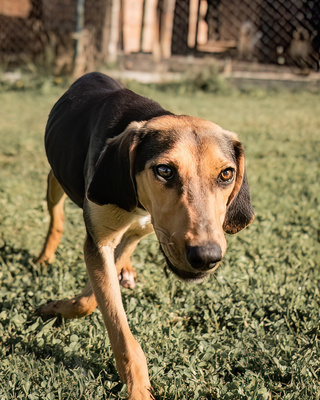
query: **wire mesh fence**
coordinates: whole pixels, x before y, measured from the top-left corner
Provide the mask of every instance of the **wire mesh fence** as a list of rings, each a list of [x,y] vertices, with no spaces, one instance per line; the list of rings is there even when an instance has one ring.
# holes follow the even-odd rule
[[[249,62],[269,63],[281,65],[296,65],[302,69],[318,69],[320,41],[320,2],[316,0],[0,0],[0,62],[6,68],[27,63],[53,68],[56,73],[68,72],[77,68],[80,73],[93,68],[99,62],[115,61],[120,54],[151,53],[155,60],[167,59],[174,55],[191,55],[200,56],[206,53],[217,58],[230,58],[245,60]]]

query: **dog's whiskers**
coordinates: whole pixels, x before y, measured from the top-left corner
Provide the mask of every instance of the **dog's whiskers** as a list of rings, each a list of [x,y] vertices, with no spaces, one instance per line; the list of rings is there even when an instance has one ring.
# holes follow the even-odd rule
[[[176,244],[172,242],[165,242],[158,240],[159,243],[166,246],[166,245],[169,246],[173,246]]]
[[[157,227],[153,227],[157,235],[159,243],[160,243],[164,252],[169,259],[176,264],[177,264],[177,260],[179,260],[179,255],[176,251],[176,243],[172,240],[176,232],[173,232],[173,233],[169,235],[167,231],[162,228]],[[169,240],[167,240],[168,235],[169,236]]]

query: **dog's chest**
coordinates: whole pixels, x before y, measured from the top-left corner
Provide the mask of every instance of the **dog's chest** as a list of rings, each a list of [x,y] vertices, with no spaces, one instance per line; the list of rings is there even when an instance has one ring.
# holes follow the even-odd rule
[[[144,229],[149,225],[151,224],[151,217],[149,213],[145,210],[141,208],[137,208],[135,212],[135,213],[137,217],[136,221],[140,226],[143,230]]]

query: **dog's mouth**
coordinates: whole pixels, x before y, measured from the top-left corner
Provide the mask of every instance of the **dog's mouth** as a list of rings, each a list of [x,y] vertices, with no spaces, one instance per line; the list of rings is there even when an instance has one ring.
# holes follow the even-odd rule
[[[165,258],[167,264],[170,270],[179,278],[184,281],[188,282],[199,283],[203,281],[209,274],[206,272],[192,272],[184,270],[181,269],[174,266],[162,248],[162,246],[160,246],[160,248]]]

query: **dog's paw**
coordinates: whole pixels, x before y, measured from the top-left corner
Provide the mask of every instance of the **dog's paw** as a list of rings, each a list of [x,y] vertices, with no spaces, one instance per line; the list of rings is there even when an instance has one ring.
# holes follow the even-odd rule
[[[36,309],[35,314],[43,319],[47,319],[55,317],[59,315],[58,308],[58,301],[54,301],[50,300],[44,304],[40,306],[40,307]]]
[[[54,255],[50,256],[46,256],[48,255],[41,253],[38,257],[34,259],[34,263],[41,266],[46,266],[54,261]]]
[[[54,312],[52,309],[52,304],[50,303],[56,303],[53,301],[49,300],[49,301],[41,306],[37,309],[35,311],[35,315],[39,317],[45,322],[51,319],[55,318],[54,326],[57,327],[61,326],[63,320],[62,316],[58,313]]]
[[[133,271],[122,270],[120,274],[118,276],[120,284],[125,288],[132,289],[134,289],[136,284],[135,281],[135,272]]]
[[[154,392],[152,387],[148,386],[150,387],[142,388],[143,389],[139,388],[138,389],[134,388],[132,390],[128,391],[128,400],[155,400]]]

